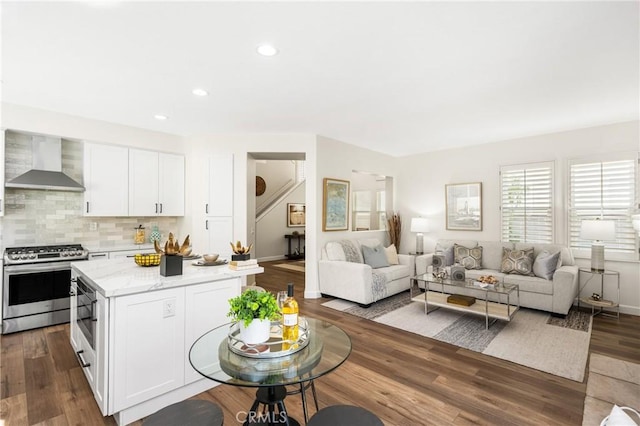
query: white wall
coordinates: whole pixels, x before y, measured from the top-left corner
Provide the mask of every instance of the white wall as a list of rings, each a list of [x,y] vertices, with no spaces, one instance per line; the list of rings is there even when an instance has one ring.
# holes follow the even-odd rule
[[[338,231],[322,232],[323,178],[331,178],[352,181],[352,171],[355,170],[389,176],[395,178],[397,159],[387,155],[365,149],[324,137],[318,136],[317,177],[317,197],[318,208],[315,212],[318,228],[318,240],[316,241],[318,254],[326,242],[352,238],[365,238],[374,237],[380,239],[384,244],[388,244],[388,236],[386,231]],[[307,219],[314,213],[307,207]],[[307,249],[312,244],[308,240]]]
[[[256,175],[262,177],[265,181],[266,185],[266,189],[263,195],[256,197],[256,209],[261,210],[264,206],[272,201],[280,192],[282,188],[295,184],[296,172],[295,162],[289,160],[266,160],[264,161],[256,161]]]
[[[255,255],[261,260],[269,260],[284,259],[287,252],[287,241],[284,237],[285,234],[291,234],[294,230],[302,234],[305,233],[305,227],[287,227],[287,203],[305,203],[305,185],[300,185],[285,198],[266,213],[256,224],[256,246]],[[294,246],[297,247],[297,240]],[[292,245],[293,251],[294,245]]]
[[[434,152],[397,159],[401,163],[396,184],[397,204],[406,225],[412,216],[423,216],[429,219],[431,231],[425,235],[425,251],[433,250],[436,239],[500,240],[500,218],[499,167],[505,165],[545,161],[553,161],[555,165],[555,242],[567,245],[567,178],[567,161],[572,158],[616,152],[631,152],[640,150],[639,121],[622,123],[493,143],[478,146]],[[483,230],[478,232],[445,230],[445,205],[444,198],[445,184],[482,181],[483,203]],[[621,272],[621,297],[622,311],[640,315],[640,262],[607,261],[606,268]],[[402,240],[402,251],[406,252],[413,248],[415,237],[405,225]],[[590,259],[578,259],[579,266],[590,266]],[[591,284],[584,289],[585,294],[591,294]]]

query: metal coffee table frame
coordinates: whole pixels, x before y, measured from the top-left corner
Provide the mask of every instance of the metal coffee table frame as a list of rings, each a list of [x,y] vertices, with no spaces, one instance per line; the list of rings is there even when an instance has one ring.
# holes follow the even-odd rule
[[[473,284],[474,280],[457,281],[449,279],[438,279],[429,274],[422,274],[412,278],[410,290],[411,300],[425,303],[425,314],[427,315],[437,309],[442,308],[479,315],[485,315],[485,328],[487,329],[498,320],[511,321],[515,314],[520,309],[519,286],[515,284],[500,284],[483,288]],[[464,289],[463,293],[470,293],[475,296],[479,294],[482,299],[470,306],[459,305],[447,302],[447,296],[454,294],[459,294],[454,291],[445,291],[445,286],[455,289]],[[424,300],[419,296],[413,297],[413,286],[419,282],[425,283]],[[511,297],[514,291],[518,301],[515,305],[511,303]],[[497,301],[489,300],[491,294],[496,295]],[[501,302],[501,296],[505,296],[506,303]],[[433,287],[440,287],[439,291]],[[430,304],[433,309],[428,309]]]

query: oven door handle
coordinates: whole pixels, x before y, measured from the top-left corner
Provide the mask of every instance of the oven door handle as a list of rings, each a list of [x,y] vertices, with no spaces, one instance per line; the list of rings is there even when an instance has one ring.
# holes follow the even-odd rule
[[[85,351],[83,350],[75,351],[76,357],[80,363],[81,367],[84,368],[90,367],[91,364],[85,362],[81,354]]]
[[[31,265],[27,265],[5,266],[4,271],[9,274],[16,273],[23,274],[28,273],[41,272],[45,272],[70,269],[70,262],[55,262],[54,264],[50,263],[38,265],[36,264]]]

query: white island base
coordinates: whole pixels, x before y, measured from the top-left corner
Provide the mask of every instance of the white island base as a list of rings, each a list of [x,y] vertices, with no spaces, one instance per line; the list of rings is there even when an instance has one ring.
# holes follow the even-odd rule
[[[183,275],[171,277],[159,276],[159,268],[145,268],[137,266],[129,259],[118,260],[102,260],[72,263],[72,306],[70,339],[103,416],[113,415],[119,425],[130,424],[171,404],[191,397],[214,387],[217,383],[204,378],[190,366],[188,355],[191,345],[207,331],[228,322],[228,300],[240,293],[243,276],[264,272],[262,268],[239,272],[231,271],[225,265],[213,267],[199,267],[184,262]],[[78,288],[84,286],[95,289],[95,302],[87,303],[85,298],[78,296]],[[89,321],[77,321],[79,316],[87,318],[86,310],[81,309],[83,304],[94,307]],[[93,326],[93,332],[84,333],[82,323]]]

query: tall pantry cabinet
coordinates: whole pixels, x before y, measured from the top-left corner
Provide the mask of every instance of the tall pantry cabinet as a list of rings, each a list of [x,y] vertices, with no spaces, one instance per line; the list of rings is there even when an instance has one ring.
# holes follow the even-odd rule
[[[233,163],[234,159],[232,154],[223,154],[210,157],[208,161],[208,185],[205,206],[205,231],[208,237],[208,244],[209,252],[214,253],[218,253],[221,257],[230,258],[232,251],[229,243],[233,240],[233,183],[234,185],[233,174],[234,170]]]

